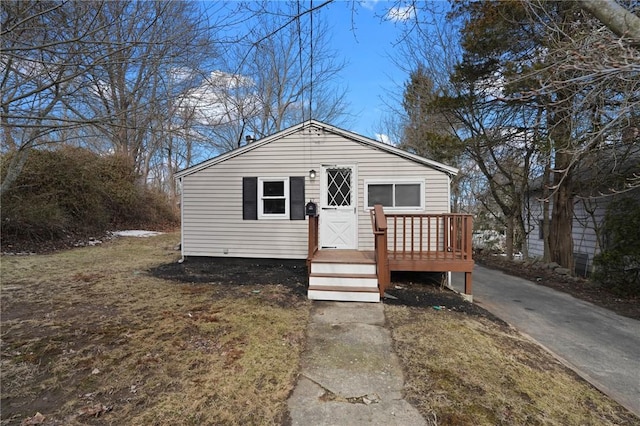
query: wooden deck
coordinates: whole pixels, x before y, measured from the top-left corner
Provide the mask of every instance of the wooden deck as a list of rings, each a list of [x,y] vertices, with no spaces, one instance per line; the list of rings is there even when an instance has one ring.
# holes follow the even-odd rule
[[[379,290],[381,298],[390,284],[390,275],[392,271],[457,272],[465,272],[465,294],[472,299],[472,274],[474,263],[472,256],[472,216],[464,214],[394,214],[386,215],[381,205],[376,205],[371,211],[371,220],[375,243],[375,251],[341,250],[318,250],[318,222],[317,217],[309,219],[309,245],[308,264],[337,263],[352,264],[356,270],[358,264],[375,264]]]
[[[463,272],[473,266],[473,261],[469,261],[460,253],[452,253],[444,258],[439,252],[411,253],[407,253],[388,251],[388,258],[389,266],[392,271],[414,271],[437,272],[449,271],[456,272]],[[317,250],[312,259],[313,262],[327,263],[333,263],[337,262],[353,264],[367,264],[376,262],[375,255],[375,251],[343,250],[336,249]]]
[[[457,252],[445,257],[438,252],[409,253],[395,252],[389,252],[388,257],[390,271],[416,271],[439,272],[451,271],[452,272],[465,272],[473,268],[474,262],[466,257],[463,253]]]

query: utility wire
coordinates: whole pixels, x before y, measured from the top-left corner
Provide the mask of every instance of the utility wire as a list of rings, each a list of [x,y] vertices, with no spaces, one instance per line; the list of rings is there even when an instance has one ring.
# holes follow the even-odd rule
[[[314,80],[313,69],[313,40],[314,42],[313,33],[313,0],[310,0],[310,44],[310,71],[309,92],[310,90],[309,99],[309,120],[313,119],[312,118],[313,92],[313,84]]]
[[[297,20],[296,18],[297,27],[299,50],[299,57],[300,79],[300,83],[301,87],[300,92],[300,97],[302,116],[302,122],[306,121],[305,120],[304,96],[305,88],[304,81],[303,54],[303,46],[301,26],[300,0],[298,0],[297,3]]]

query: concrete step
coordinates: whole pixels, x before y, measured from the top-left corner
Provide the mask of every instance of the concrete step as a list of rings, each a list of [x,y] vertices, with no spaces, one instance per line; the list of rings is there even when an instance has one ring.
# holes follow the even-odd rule
[[[327,273],[332,274],[376,274],[376,267],[375,263],[352,263],[330,262],[315,262],[314,260],[311,264],[311,273],[323,274]]]
[[[326,273],[322,274],[316,273],[312,273],[309,277],[309,286],[317,285],[324,286],[349,287],[357,287],[378,289],[378,280],[376,274],[334,274]]]
[[[328,286],[310,285],[308,291],[308,299],[313,300],[342,301],[361,302],[380,302],[379,290],[368,287],[352,287]]]

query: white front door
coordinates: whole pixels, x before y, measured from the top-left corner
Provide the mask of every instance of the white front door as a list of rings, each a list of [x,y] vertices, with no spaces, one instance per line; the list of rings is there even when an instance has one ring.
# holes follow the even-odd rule
[[[320,249],[357,249],[357,179],[355,166],[347,166],[327,165],[322,167],[321,183],[320,224],[319,236],[320,244]]]

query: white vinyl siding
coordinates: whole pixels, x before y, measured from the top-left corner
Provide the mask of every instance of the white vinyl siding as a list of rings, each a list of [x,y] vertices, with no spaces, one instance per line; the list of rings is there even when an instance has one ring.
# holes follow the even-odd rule
[[[373,238],[368,208],[364,208],[364,181],[391,180],[423,181],[424,213],[444,213],[449,211],[448,186],[448,177],[446,173],[388,152],[346,138],[331,132],[310,133],[307,128],[296,132],[182,177],[183,256],[216,256],[305,259],[307,255],[308,221],[272,220],[242,221],[242,177],[258,176],[264,179],[275,179],[284,176],[305,176],[305,200],[319,202],[320,178],[309,179],[310,169],[320,170],[323,164],[354,164],[357,168],[357,186],[358,241],[360,250],[373,250]]]

